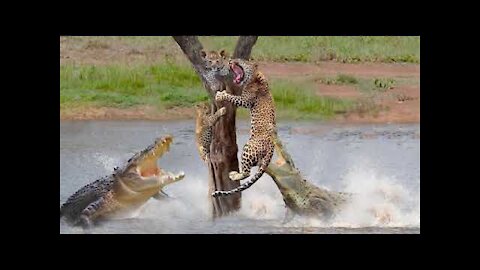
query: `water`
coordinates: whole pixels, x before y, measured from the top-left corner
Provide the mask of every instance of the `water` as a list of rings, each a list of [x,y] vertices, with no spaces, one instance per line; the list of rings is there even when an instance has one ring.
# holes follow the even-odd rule
[[[282,196],[269,176],[265,175],[254,185],[243,193],[242,209],[235,215],[211,221],[207,185],[208,171],[199,158],[194,141],[194,120],[169,122],[139,121],[88,121],[60,122],[60,204],[82,186],[112,172],[113,168],[120,165],[135,153],[153,142],[155,138],[169,134],[175,137],[170,151],[160,159],[159,163],[162,168],[175,173],[183,170],[187,174],[183,180],[168,186],[163,190],[173,198],[166,201],[150,200],[142,209],[128,217],[107,222],[88,232],[93,233],[271,233],[420,233],[420,125],[334,125],[315,122],[278,122],[279,135],[303,175],[314,184],[333,190],[353,192],[359,195],[333,221],[326,223],[314,218],[297,217],[287,224],[281,224],[285,211]],[[248,137],[249,122],[239,122],[237,126],[237,142],[240,150]],[[73,228],[60,221],[60,233],[86,233],[80,228]]]

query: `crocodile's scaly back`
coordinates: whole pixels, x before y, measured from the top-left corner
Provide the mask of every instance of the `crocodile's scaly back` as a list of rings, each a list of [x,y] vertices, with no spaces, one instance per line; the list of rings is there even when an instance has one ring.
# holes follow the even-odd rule
[[[275,131],[274,136],[275,150],[278,155],[278,158],[275,162],[271,162],[266,171],[272,178],[279,190],[288,209],[297,214],[304,215],[309,215],[326,219],[333,217],[346,203],[352,195],[348,193],[330,191],[316,186],[303,178],[300,172],[294,165],[293,160]]]
[[[73,224],[77,223],[82,211],[90,204],[95,201],[96,201],[113,189],[113,187],[115,180],[112,174],[111,176],[106,176],[84,186],[68,198],[68,200],[61,206],[60,211],[60,217],[64,216],[68,219],[72,221]]]

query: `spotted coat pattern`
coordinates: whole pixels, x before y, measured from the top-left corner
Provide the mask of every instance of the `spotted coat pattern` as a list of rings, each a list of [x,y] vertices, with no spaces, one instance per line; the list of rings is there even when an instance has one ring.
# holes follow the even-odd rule
[[[222,116],[226,114],[226,109],[227,108],[223,107],[218,110],[212,115],[210,114],[211,109],[207,102],[203,104],[197,105],[196,110],[197,114],[196,121],[196,142],[200,157],[204,162],[208,162],[209,159],[210,147],[213,137],[212,129],[215,124]]]
[[[247,178],[250,174],[251,168],[255,166],[259,166],[258,172],[248,181],[233,190],[227,191],[217,191],[212,194],[214,197],[221,196],[225,196],[240,192],[250,187],[262,176],[269,164],[273,155],[274,149],[273,135],[276,128],[275,119],[275,107],[273,98],[269,90],[269,86],[266,77],[258,70],[258,66],[256,63],[239,59],[230,60],[230,64],[235,64],[241,67],[244,73],[243,79],[239,84],[242,90],[242,94],[238,96],[230,94],[225,91],[216,92],[216,101],[228,101],[239,107],[249,108],[251,116],[251,123],[250,138],[243,148],[240,172],[231,171],[229,175],[231,180],[238,181]]]

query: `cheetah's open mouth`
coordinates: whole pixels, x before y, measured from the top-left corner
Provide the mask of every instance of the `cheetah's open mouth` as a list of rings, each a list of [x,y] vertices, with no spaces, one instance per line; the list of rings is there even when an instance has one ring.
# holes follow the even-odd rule
[[[242,67],[236,63],[230,63],[230,69],[232,70],[235,75],[233,81],[234,83],[238,84],[242,83],[241,82],[244,78],[244,71]]]

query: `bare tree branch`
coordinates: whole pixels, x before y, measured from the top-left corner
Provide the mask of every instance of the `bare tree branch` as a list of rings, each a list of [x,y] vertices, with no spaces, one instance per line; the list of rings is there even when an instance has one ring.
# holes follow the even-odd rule
[[[203,61],[200,55],[201,50],[204,50],[202,45],[196,36],[172,36],[174,40],[175,40],[189,60],[193,66],[197,74],[201,79],[205,88],[211,97],[215,96],[211,89],[205,78],[205,68],[203,64]]]
[[[178,44],[184,53],[193,65],[201,70],[203,70],[202,64],[202,60],[200,55],[200,51],[204,49],[202,45],[196,36],[173,36],[173,38]],[[198,69],[197,72],[199,71]]]
[[[240,36],[237,42],[235,50],[233,56],[233,58],[240,58],[248,60],[250,57],[252,49],[256,42],[258,38],[258,36]]]

